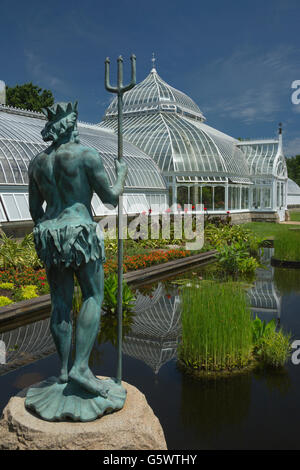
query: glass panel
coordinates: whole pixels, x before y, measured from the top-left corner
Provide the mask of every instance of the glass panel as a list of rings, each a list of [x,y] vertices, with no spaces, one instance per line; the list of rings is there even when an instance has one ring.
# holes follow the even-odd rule
[[[194,185],[190,187],[190,203],[194,206],[196,207],[196,205],[201,203],[201,186],[197,185]]]
[[[231,186],[229,186],[228,189],[228,208],[229,210],[238,209],[238,191],[237,191],[239,188]]]
[[[30,220],[31,218],[31,216],[29,210],[28,204],[26,199],[25,194],[15,194],[15,199],[21,215],[21,218],[25,220]]]
[[[169,186],[168,190],[169,206],[171,206],[173,202],[173,190],[172,186]]]
[[[262,204],[264,208],[271,208],[271,189],[269,188],[263,188],[262,191]]]
[[[213,188],[210,186],[203,186],[202,189],[202,203],[206,209],[211,210],[213,209]]]
[[[241,209],[248,209],[249,207],[249,188],[242,187],[242,192],[241,205]]]
[[[7,221],[7,219],[3,209],[1,205],[1,202],[0,205],[0,222]]]
[[[11,194],[6,194],[2,193],[1,195],[3,203],[4,206],[9,219],[11,221],[21,220],[22,218],[17,206],[13,195]]]
[[[214,189],[214,209],[217,210],[225,210],[225,187],[221,186],[216,186]]]
[[[189,203],[188,196],[188,188],[185,186],[180,186],[178,187],[177,188],[177,203],[181,205],[182,209],[184,209],[184,205]]]
[[[280,184],[281,183],[277,182],[277,207],[280,207]]]
[[[253,208],[256,209],[261,209],[261,188],[254,188],[253,191]]]

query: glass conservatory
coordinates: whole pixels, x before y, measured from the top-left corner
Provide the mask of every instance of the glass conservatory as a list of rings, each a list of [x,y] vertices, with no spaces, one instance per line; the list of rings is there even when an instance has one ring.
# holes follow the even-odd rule
[[[207,125],[203,113],[191,98],[167,84],[158,74],[154,66],[149,75],[133,89],[124,96],[124,138],[152,157],[159,167],[169,190],[169,203],[180,209],[186,204],[194,206],[201,203],[209,211],[220,213],[231,211],[282,211],[286,206],[286,187],[287,175],[285,161],[282,150],[282,141],[281,130],[278,139],[241,142]],[[117,101],[115,98],[109,106],[99,127],[117,132]]]
[[[8,107],[0,105],[0,222],[31,220],[28,203],[28,179],[27,170],[30,159],[47,147],[41,136],[41,131],[45,124],[45,121],[42,114]],[[140,149],[128,142],[124,142],[124,158],[128,165],[128,173],[125,184],[124,207],[127,214],[131,214],[150,209],[152,205],[166,207],[167,201],[167,190],[162,176],[155,162]],[[101,156],[109,179],[112,185],[115,180],[115,167],[114,160],[117,155],[117,138],[112,131],[103,129],[93,125],[79,122],[78,127],[80,139],[82,144],[95,148]],[[92,208],[95,216],[102,216],[113,212],[103,204],[95,193],[92,200]]]
[[[284,220],[287,204],[287,169],[283,153],[281,127],[277,138],[265,140],[238,140],[206,124],[206,118],[195,102],[185,94],[163,81],[153,65],[150,75],[123,96],[124,157],[129,169],[125,187],[124,210],[129,214],[152,210],[164,211],[170,205],[174,211],[181,211],[187,203],[192,211],[199,204],[209,212],[216,214],[237,213],[252,213],[248,217],[254,220],[253,213],[271,214],[270,220]],[[0,223],[30,220],[27,186],[27,170],[30,159],[39,152],[46,148],[40,133],[45,123],[45,117],[40,113],[11,108],[0,104]],[[115,176],[114,160],[117,155],[117,100],[113,99],[102,120],[99,124],[77,123],[81,142],[96,149],[101,156],[111,184],[113,184]],[[94,216],[100,216],[115,213],[103,205],[95,194],[92,201]]]

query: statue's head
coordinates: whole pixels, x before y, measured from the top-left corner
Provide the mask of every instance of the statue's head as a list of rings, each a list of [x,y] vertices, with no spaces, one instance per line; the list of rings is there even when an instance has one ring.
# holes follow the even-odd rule
[[[69,134],[73,141],[79,142],[77,127],[77,119],[78,115],[77,106],[77,100],[74,104],[70,102],[66,103],[64,102],[56,103],[50,107],[44,108],[42,110],[43,114],[47,117],[48,121],[45,126],[41,133],[44,141],[51,141],[56,142],[61,136],[65,134]]]

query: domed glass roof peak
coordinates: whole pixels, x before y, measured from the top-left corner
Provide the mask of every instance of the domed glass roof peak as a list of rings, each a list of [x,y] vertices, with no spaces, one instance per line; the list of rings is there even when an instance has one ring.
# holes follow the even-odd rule
[[[174,88],[165,82],[158,74],[154,66],[149,75],[143,81],[138,84],[131,90],[124,94],[123,103],[123,114],[131,114],[155,111],[168,112],[177,112],[202,121],[206,120],[200,109],[192,99],[182,92]],[[108,108],[105,114],[106,118],[116,115],[118,111],[117,106],[117,98],[115,98]]]

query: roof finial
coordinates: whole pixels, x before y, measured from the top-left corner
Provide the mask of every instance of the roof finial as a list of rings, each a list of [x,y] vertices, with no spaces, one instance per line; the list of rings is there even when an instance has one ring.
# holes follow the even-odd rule
[[[154,52],[152,54],[152,60],[151,58],[152,64],[152,68],[151,72],[155,72],[156,70],[155,64],[156,60]]]

